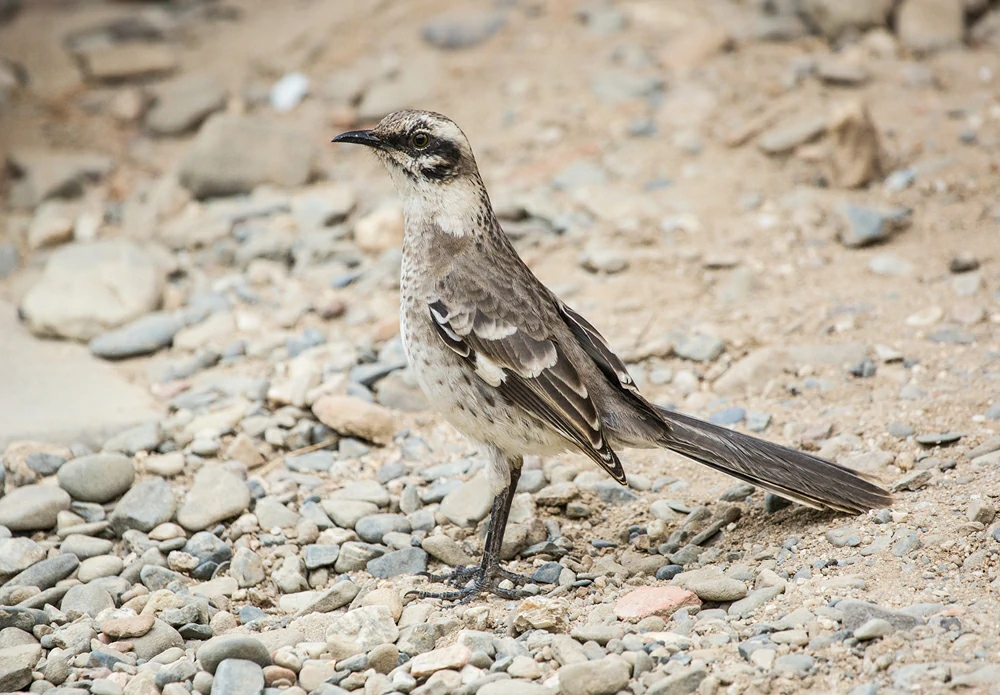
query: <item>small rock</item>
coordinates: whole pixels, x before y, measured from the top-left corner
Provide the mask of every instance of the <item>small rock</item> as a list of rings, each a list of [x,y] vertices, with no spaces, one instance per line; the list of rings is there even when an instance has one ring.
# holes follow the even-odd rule
[[[443,669],[461,670],[468,662],[472,654],[468,647],[462,644],[453,644],[453,645],[414,656],[410,661],[410,674],[417,678],[423,678]]]
[[[566,627],[566,617],[567,603],[565,599],[558,598],[530,597],[521,602],[515,610],[513,621],[514,629],[521,632],[533,629],[557,633],[564,632]]]
[[[378,578],[385,579],[401,575],[413,575],[427,570],[427,554],[423,549],[415,547],[409,547],[400,550],[394,551],[368,561],[366,567],[369,573]]]
[[[205,466],[196,474],[186,500],[177,513],[177,522],[188,531],[198,531],[206,529],[214,524],[242,513],[248,508],[251,496],[246,484],[237,476],[221,466]]]
[[[175,334],[183,327],[183,323],[173,316],[165,313],[156,312],[139,318],[117,329],[102,333],[90,341],[89,348],[93,355],[107,359],[123,359],[150,354],[170,345]]]
[[[390,443],[395,430],[393,417],[388,409],[350,396],[327,395],[318,399],[312,406],[313,413],[320,422],[343,435],[352,436],[383,445]]]
[[[424,40],[436,48],[451,50],[469,48],[481,43],[499,31],[505,24],[504,16],[498,12],[476,11],[465,11],[460,13],[456,12],[441,15],[425,23],[420,31]]]
[[[204,74],[190,74],[158,85],[154,91],[154,102],[146,114],[145,125],[154,133],[161,135],[178,135],[195,130],[208,116],[224,108],[227,96],[224,86],[214,77]]]
[[[0,526],[4,526],[13,531],[25,531],[48,530],[55,527],[59,512],[69,509],[71,501],[70,495],[63,489],[49,485],[28,485],[14,489],[0,500]]]
[[[368,651],[379,645],[392,643],[396,641],[399,636],[399,631],[388,607],[380,605],[357,608],[334,620],[330,625],[327,631],[328,640],[331,635],[342,637],[355,641],[363,650]]]
[[[560,692],[566,695],[612,695],[626,688],[630,680],[631,668],[625,660],[615,654],[599,660],[568,664],[559,670]]]
[[[271,665],[271,658],[268,649],[260,640],[248,635],[231,634],[215,637],[202,644],[197,651],[197,658],[203,669],[214,675],[220,664],[227,659],[238,659],[252,662],[261,667]]]
[[[848,527],[843,527],[838,529],[827,531],[826,536],[827,540],[835,547],[839,548],[846,547],[855,547],[861,544],[860,533],[855,529]]]
[[[489,513],[494,496],[485,473],[480,473],[465,483],[461,487],[445,496],[441,503],[440,510],[452,523],[465,527],[473,527]]]
[[[265,689],[265,681],[263,671],[260,665],[251,661],[236,659],[227,659],[219,664],[215,674],[210,695],[260,695]]]
[[[674,344],[674,349],[677,355],[683,358],[698,362],[710,362],[719,357],[725,349],[725,344],[719,339],[713,336],[698,334],[691,334],[680,339]]]
[[[615,604],[615,614],[620,620],[641,619],[652,615],[667,618],[681,608],[701,605],[701,600],[693,592],[673,586],[663,587],[642,587],[634,590],[623,596]]]
[[[266,184],[289,188],[301,186],[311,180],[316,164],[316,153],[310,140],[288,126],[266,122],[252,117],[218,114],[209,118],[201,128],[194,142],[181,162],[178,172],[180,182],[197,198],[231,195],[249,194],[255,186]],[[256,143],[252,149],[245,146],[248,142]]]
[[[134,465],[131,458],[118,454],[95,454],[74,459],[61,466],[57,475],[60,486],[77,501],[104,503],[123,495],[131,487],[135,477]]]
[[[916,470],[905,475],[893,483],[890,487],[890,492],[897,492],[906,490],[913,491],[920,489],[930,481],[932,474],[929,470]]]
[[[872,618],[853,630],[854,637],[860,641],[868,641],[882,637],[891,634],[894,630],[893,625],[885,619],[877,618]]]
[[[849,248],[860,248],[880,243],[889,239],[895,231],[903,227],[909,220],[910,210],[903,208],[882,209],[866,207],[850,203],[845,203],[837,208],[846,225],[840,235],[840,240],[843,245]]]
[[[118,502],[108,519],[111,530],[119,536],[132,529],[144,532],[148,532],[172,519],[176,508],[173,489],[162,478],[151,478],[134,485]]]

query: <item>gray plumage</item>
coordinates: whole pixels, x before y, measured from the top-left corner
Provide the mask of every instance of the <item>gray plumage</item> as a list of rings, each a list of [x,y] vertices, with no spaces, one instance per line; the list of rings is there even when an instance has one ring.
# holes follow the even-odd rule
[[[551,455],[568,449],[582,452],[623,484],[627,478],[615,449],[628,447],[669,449],[803,505],[853,513],[888,505],[892,499],[882,488],[838,464],[660,408],[642,397],[622,361],[613,353],[599,331],[547,289],[521,260],[497,221],[466,136],[452,121],[436,113],[406,110],[386,116],[373,130],[345,133],[334,140],[370,146],[386,166],[403,200],[405,224],[401,286],[401,325],[403,342],[418,382],[429,399],[457,429],[480,444],[489,461],[488,478],[496,494],[508,493],[525,454]]]

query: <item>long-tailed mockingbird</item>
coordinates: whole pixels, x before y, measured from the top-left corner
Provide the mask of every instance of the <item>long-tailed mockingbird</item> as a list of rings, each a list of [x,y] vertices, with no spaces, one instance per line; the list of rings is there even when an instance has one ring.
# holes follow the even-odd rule
[[[884,489],[838,464],[661,408],[642,397],[624,364],[593,325],[544,287],[518,255],[497,221],[466,135],[449,119],[433,112],[406,110],[387,115],[374,129],[342,133],[332,141],[369,146],[386,167],[403,201],[405,225],[401,285],[401,332],[410,364],[423,391],[451,424],[480,445],[487,461],[487,476],[495,496],[481,565],[431,579],[450,581],[462,590],[441,593],[415,592],[426,597],[464,599],[485,590],[507,598],[518,598],[521,593],[499,586],[505,578],[521,584],[525,579],[502,569],[499,564],[503,536],[524,455],[552,455],[569,449],[584,453],[622,485],[627,478],[615,449],[627,447],[665,448],[805,506],[854,513],[887,506],[892,499]]]

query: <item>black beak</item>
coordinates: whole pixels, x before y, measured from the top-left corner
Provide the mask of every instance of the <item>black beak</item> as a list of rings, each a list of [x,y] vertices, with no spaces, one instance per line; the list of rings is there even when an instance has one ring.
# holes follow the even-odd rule
[[[376,136],[372,130],[357,130],[343,133],[333,138],[332,143],[344,143],[357,144],[380,149],[384,148],[384,143]]]

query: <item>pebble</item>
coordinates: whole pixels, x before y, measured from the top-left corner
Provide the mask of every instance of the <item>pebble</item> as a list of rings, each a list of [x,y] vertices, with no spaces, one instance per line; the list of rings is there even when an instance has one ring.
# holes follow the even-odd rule
[[[230,659],[245,660],[256,664],[260,667],[271,665],[271,659],[269,651],[263,643],[254,637],[246,635],[222,635],[211,639],[202,644],[197,651],[197,658],[204,670],[214,675],[220,664],[225,660]]]
[[[206,74],[194,73],[161,83],[154,90],[154,102],[145,115],[145,126],[155,134],[169,136],[179,135],[195,130],[208,116],[224,108],[227,96],[224,86],[215,78]]]
[[[128,530],[137,530],[143,532],[148,532],[172,519],[176,508],[173,490],[167,482],[160,478],[151,478],[135,484],[118,502],[108,518],[109,527],[116,535],[121,536]]]
[[[889,635],[894,631],[894,627],[889,621],[879,618],[872,618],[853,630],[854,637],[860,641],[868,641]]]
[[[99,334],[90,341],[89,348],[93,355],[107,359],[117,360],[151,354],[171,344],[174,336],[184,326],[180,319],[166,313],[155,312],[134,320],[119,328]]]
[[[698,362],[712,362],[721,355],[725,348],[724,342],[713,336],[698,334],[693,334],[679,339],[674,346],[674,350],[679,357]]]
[[[401,575],[413,575],[427,570],[427,554],[423,549],[415,547],[410,547],[399,550],[393,551],[367,561],[366,570],[375,577],[385,579]]]
[[[839,548],[846,547],[855,547],[861,544],[861,540],[859,532],[855,529],[848,527],[842,527],[842,528],[831,530],[826,533],[826,538],[829,543],[835,547]]]
[[[0,526],[4,526],[13,531],[27,531],[48,530],[55,527],[58,513],[69,509],[71,501],[70,495],[62,489],[51,485],[28,485],[14,489],[0,500]]]
[[[629,682],[631,671],[628,663],[616,654],[599,660],[568,664],[559,670],[560,692],[566,695],[613,695],[619,691],[625,689]]]
[[[428,554],[443,563],[452,567],[473,565],[475,561],[454,539],[442,534],[434,534],[423,539],[421,546]]]
[[[693,592],[701,601],[722,602],[730,602],[744,598],[748,592],[746,585],[741,581],[725,576],[715,567],[709,567],[704,569],[678,574],[671,583]]]
[[[150,630],[142,636],[131,639],[136,656],[143,659],[151,659],[171,648],[183,646],[184,641],[180,634],[172,627],[161,620],[157,619]]]
[[[465,527],[473,527],[489,513],[494,497],[485,473],[480,473],[446,496],[441,502],[440,511],[454,524]]]
[[[411,675],[417,678],[423,678],[443,669],[461,670],[468,662],[472,654],[468,647],[459,643],[414,656],[409,662]]]
[[[74,459],[61,466],[57,475],[60,486],[70,494],[74,499],[87,502],[104,503],[121,496],[131,487],[135,477],[134,465],[131,458],[118,454],[95,454]]]
[[[228,518],[234,517],[243,512],[250,506],[250,492],[243,480],[225,468],[218,466],[207,466],[198,471],[185,501],[177,512],[177,522],[188,531],[200,531]]]
[[[394,643],[400,635],[392,616],[390,609],[381,605],[359,607],[332,621],[327,631],[328,643],[331,634],[354,641],[363,651],[369,651],[378,645]]]
[[[260,665],[252,661],[230,658],[219,664],[215,672],[210,695],[259,695],[264,692],[265,682],[263,671]]]

